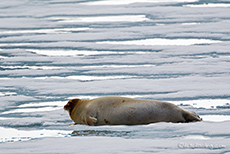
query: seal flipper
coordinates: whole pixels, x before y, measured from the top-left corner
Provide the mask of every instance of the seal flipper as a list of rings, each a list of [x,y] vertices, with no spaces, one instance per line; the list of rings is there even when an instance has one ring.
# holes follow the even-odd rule
[[[96,125],[98,120],[97,119],[97,118],[90,116],[88,116],[85,121],[86,124],[90,126],[95,126]]]
[[[183,116],[185,120],[185,122],[191,122],[202,121],[202,118],[198,117],[200,116],[194,112],[190,112],[186,111],[183,113]]]

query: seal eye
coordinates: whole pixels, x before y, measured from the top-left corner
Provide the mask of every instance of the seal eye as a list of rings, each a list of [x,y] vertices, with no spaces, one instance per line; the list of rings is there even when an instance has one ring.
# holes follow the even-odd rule
[[[72,105],[72,101],[69,101],[68,104],[70,107]]]

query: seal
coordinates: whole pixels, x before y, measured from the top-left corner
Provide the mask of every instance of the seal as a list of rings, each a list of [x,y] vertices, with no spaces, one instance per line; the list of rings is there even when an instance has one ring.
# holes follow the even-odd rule
[[[90,100],[77,99],[73,99],[69,100],[67,104],[63,108],[68,111],[71,118],[76,124],[86,124],[91,126],[104,125],[134,125],[147,124],[159,122],[185,123],[190,122],[203,121],[196,113],[183,110],[183,109],[171,103],[154,100],[135,99],[131,98],[112,96],[108,96],[106,97],[102,97]]]

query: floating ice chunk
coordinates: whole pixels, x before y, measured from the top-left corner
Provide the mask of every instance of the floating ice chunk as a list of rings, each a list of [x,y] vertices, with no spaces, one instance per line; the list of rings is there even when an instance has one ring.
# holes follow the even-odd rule
[[[63,67],[51,66],[1,66],[2,68],[7,69],[32,69],[39,70],[37,69],[44,70],[50,70],[59,69]]]
[[[37,54],[49,56],[71,56],[86,55],[86,56],[91,55],[109,54],[123,54],[126,52],[121,52],[105,51],[97,51],[81,50],[43,50],[29,49],[31,50],[26,50],[32,52],[33,52]]]
[[[14,118],[2,117],[0,117],[0,120],[7,120],[16,119]]]
[[[196,108],[216,108],[218,106],[222,106],[226,105],[226,102],[227,104],[230,100],[224,99],[203,99],[201,100],[196,100],[180,101],[170,101],[170,102],[175,104],[177,105],[181,104],[182,105],[187,104]]]
[[[43,107],[41,108],[32,108],[18,109],[7,111],[0,113],[3,114],[17,113],[21,113],[36,112],[40,112],[51,111],[60,109],[63,107]]]
[[[62,137],[67,136],[71,133],[70,131],[56,130],[45,130],[47,129],[39,130],[35,130],[31,131],[25,130],[27,131],[21,130],[19,130],[10,128],[6,128],[0,127],[0,143],[3,142],[7,142],[24,141],[29,140],[34,138],[49,137]]]
[[[74,98],[85,99],[94,99],[99,97],[101,96],[97,96],[93,95],[95,96],[90,95],[92,96],[84,95],[80,95],[82,96],[72,97],[68,97],[67,99],[69,100]]]
[[[151,20],[149,19],[144,15],[117,15],[115,16],[99,16],[83,17],[51,17],[47,19],[55,20],[59,20],[59,22],[139,22]]]
[[[77,80],[86,81],[99,80],[103,80],[118,79],[125,79],[135,77],[133,76],[121,76],[123,75],[119,76],[93,76],[81,75],[79,76],[73,76],[61,77],[57,76],[45,77],[36,77],[33,79],[50,79],[48,78],[57,79],[70,79]]]
[[[3,46],[25,46],[34,45],[37,43],[2,43],[1,45],[0,43],[0,47]]]
[[[182,139],[191,140],[189,139],[198,140],[207,140],[212,138],[200,135],[187,135],[189,136],[184,136],[180,138]]]
[[[11,80],[13,78],[1,77],[0,80]]]
[[[1,34],[25,34],[40,33],[50,34],[55,33],[55,34],[60,33],[68,33],[74,31],[83,31],[91,29],[92,28],[85,27],[81,27],[83,28],[61,28],[45,29],[33,29],[17,30],[12,30],[2,31]]]
[[[184,7],[230,7],[230,4],[224,3],[208,3],[206,4],[198,4],[184,5]]]
[[[57,101],[53,102],[49,102],[35,103],[24,104],[17,106],[20,107],[33,107],[48,106],[55,106],[62,107],[67,103],[64,101]]]
[[[197,25],[202,23],[190,22],[192,23],[183,23],[180,25]]]
[[[100,1],[96,1],[83,3],[81,4],[90,5],[126,5],[134,3],[152,3],[167,2],[195,2],[199,0],[102,0]]]
[[[106,67],[113,68],[126,68],[141,67],[154,67],[157,65],[151,64],[145,64],[143,65],[104,65],[90,66],[83,66],[83,68],[108,68]]]
[[[228,115],[203,115],[201,116],[203,120],[204,121],[208,121],[217,122],[230,121],[230,116]]]
[[[98,55],[109,54],[107,55],[112,54],[143,54],[150,53],[152,52],[135,51],[136,52],[124,51],[98,51],[82,50],[45,50],[41,49],[43,50],[31,49],[26,50],[29,52],[32,52],[40,55],[53,56],[83,56]],[[38,66],[35,67],[39,68]]]
[[[16,94],[18,93],[12,92],[0,92],[0,97],[3,96],[7,96]]]
[[[96,95],[91,96],[93,95],[89,96],[90,95],[79,95],[81,96],[77,96],[77,98],[82,99],[94,99],[100,97],[102,96]],[[122,97],[137,98],[143,98],[143,96],[144,96],[148,97],[149,96],[149,97],[152,96],[152,95],[121,95]],[[73,99],[73,97],[69,97],[66,99]]]
[[[131,45],[179,45],[186,46],[186,45],[203,44],[219,43],[222,42],[217,40],[203,39],[169,39],[156,38],[152,39],[143,39],[139,40],[121,41],[107,41],[95,42],[98,44],[114,44]]]
[[[129,78],[133,76],[69,76],[66,78],[70,79],[83,80],[101,80],[114,79],[118,79]]]

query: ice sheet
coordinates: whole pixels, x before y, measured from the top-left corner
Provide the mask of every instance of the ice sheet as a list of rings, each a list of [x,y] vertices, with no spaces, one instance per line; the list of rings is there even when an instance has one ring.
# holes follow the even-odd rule
[[[201,4],[197,5],[199,4],[191,5],[185,5],[185,7],[230,7],[230,4],[222,3],[204,3],[206,4]]]
[[[91,23],[94,22],[137,22],[148,21],[149,19],[144,15],[119,15],[115,16],[101,16],[85,17],[52,17],[48,19],[53,20],[58,20],[60,22],[65,22],[69,23],[74,22],[87,22]]]
[[[27,141],[35,138],[52,137],[63,137],[67,136],[71,133],[70,131],[56,130],[48,130],[42,129],[44,130],[25,131],[10,128],[6,128],[0,127],[0,143],[9,142],[23,141]]]
[[[115,0],[81,1],[71,0],[67,1],[59,0],[41,1],[11,0],[0,2],[0,137],[0,153],[93,153],[135,153],[227,153],[230,149],[229,145],[230,103],[230,79],[229,24],[229,1],[167,0]],[[106,126],[92,127],[84,125],[68,125],[73,122],[63,107],[72,98],[89,99],[110,95],[142,99],[147,99],[171,102],[186,110],[197,113],[204,121],[193,123],[157,123],[146,125],[124,126]]]
[[[216,43],[220,43],[221,41],[210,40],[204,39],[161,39],[158,38],[154,39],[149,39],[139,40],[123,41],[111,41],[97,42],[95,43],[102,44],[115,44],[132,45],[185,45],[185,46],[197,44],[207,44]]]
[[[165,2],[175,2],[173,3],[178,2],[195,2],[198,0],[141,0],[143,1],[135,0],[128,0],[124,1],[120,0],[103,0],[99,1],[91,2],[84,3],[82,4],[91,5],[125,5],[135,3],[157,3],[162,2],[160,3]]]

